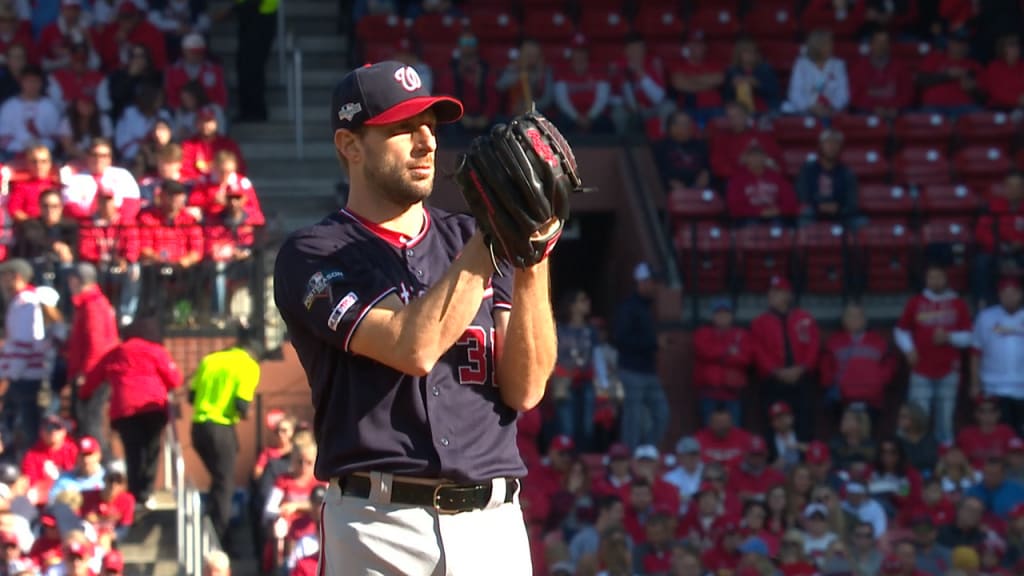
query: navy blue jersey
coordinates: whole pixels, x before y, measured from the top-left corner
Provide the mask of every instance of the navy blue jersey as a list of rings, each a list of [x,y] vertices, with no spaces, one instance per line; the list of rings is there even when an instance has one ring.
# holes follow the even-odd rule
[[[502,402],[494,377],[494,311],[511,305],[511,272],[495,277],[473,322],[454,346],[443,355],[427,377],[413,377],[348,350],[351,337],[370,308],[393,293],[407,303],[424,293],[444,275],[475,230],[472,217],[425,209],[423,230],[415,238],[405,238],[343,210],[291,235],[279,251],[275,268],[275,299],[310,384],[315,411],[314,430],[319,446],[316,475],[321,481],[363,470],[463,481],[481,481],[496,477],[521,477],[526,471],[515,444],[517,412]]]

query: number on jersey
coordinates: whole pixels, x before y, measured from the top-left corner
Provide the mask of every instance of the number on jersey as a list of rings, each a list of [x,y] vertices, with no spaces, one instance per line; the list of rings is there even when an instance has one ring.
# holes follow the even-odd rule
[[[466,364],[459,366],[457,371],[460,383],[464,385],[487,385],[489,376],[492,386],[494,381],[493,374],[494,364],[493,360],[494,336],[495,332],[493,327],[488,330],[482,327],[470,325],[456,343],[456,345],[466,350]]]

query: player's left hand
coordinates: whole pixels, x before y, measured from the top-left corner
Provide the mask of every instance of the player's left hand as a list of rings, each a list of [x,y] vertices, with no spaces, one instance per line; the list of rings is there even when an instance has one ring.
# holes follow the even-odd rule
[[[506,260],[516,267],[526,268],[543,261],[555,246],[569,215],[569,194],[584,191],[571,147],[557,129],[539,113],[530,112],[515,118],[508,124],[498,124],[487,134],[474,139],[468,151],[460,156],[455,173],[455,178],[495,260]]]

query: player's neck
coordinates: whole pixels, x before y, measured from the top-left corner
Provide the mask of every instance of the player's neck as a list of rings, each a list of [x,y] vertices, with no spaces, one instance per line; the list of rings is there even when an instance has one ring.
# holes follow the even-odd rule
[[[407,237],[414,237],[422,231],[424,224],[424,206],[419,202],[410,206],[402,207],[386,202],[374,202],[350,197],[345,209],[349,212],[384,229],[399,233]]]

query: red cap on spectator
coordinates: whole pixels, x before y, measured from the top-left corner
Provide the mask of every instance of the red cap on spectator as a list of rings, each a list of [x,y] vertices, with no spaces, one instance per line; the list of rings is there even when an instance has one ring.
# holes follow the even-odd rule
[[[819,464],[827,462],[831,460],[829,449],[827,445],[820,441],[813,441],[808,446],[805,457],[806,462],[812,464]]]
[[[65,553],[69,555],[85,558],[90,558],[93,554],[93,548],[91,544],[87,542],[83,542],[75,540],[68,543],[65,547]]]
[[[1007,441],[1006,448],[1006,452],[1010,453],[1019,452],[1024,452],[1024,440],[1017,436],[1013,436]]]
[[[763,438],[755,435],[756,436],[751,436],[748,449],[750,453],[755,454],[763,454],[767,453],[767,446]]]
[[[781,275],[776,275],[771,278],[770,283],[770,290],[783,290],[790,291],[792,290],[792,286],[789,280]]]
[[[205,106],[197,112],[197,121],[204,121],[217,120],[217,116],[216,112],[213,107],[209,106]]]
[[[1018,277],[1007,276],[1002,278],[998,284],[998,291],[1001,292],[1006,289],[1011,287],[1020,290],[1022,289],[1021,279]]]
[[[784,402],[780,401],[772,404],[770,408],[770,414],[772,418],[785,414],[792,414],[792,410],[788,404]]]
[[[121,572],[124,570],[124,561],[123,554],[118,550],[110,550],[103,558],[102,566],[103,570]]]
[[[83,436],[78,442],[79,451],[83,454],[92,454],[100,452],[101,448],[97,440],[90,436]]]
[[[609,458],[613,460],[618,459],[629,459],[631,456],[631,452],[628,446],[620,442],[609,446],[608,453]]]
[[[975,405],[980,406],[984,404],[991,404],[998,407],[998,401],[996,397],[990,395],[984,394],[979,394],[975,399]]]
[[[40,520],[41,525],[51,527],[57,527],[57,522],[55,516],[48,513],[41,515]]]
[[[283,421],[286,416],[285,412],[277,407],[268,411],[265,416],[265,426],[271,430],[276,430],[279,424]]]
[[[711,482],[707,481],[703,481],[700,485],[696,495],[702,494],[706,492],[712,492],[717,494],[717,489]]]
[[[138,6],[131,0],[123,0],[118,9],[118,15],[132,15],[139,14],[140,10]]]
[[[18,545],[19,543],[17,535],[13,531],[5,530],[0,533],[0,544],[5,545]]]
[[[575,445],[573,439],[566,435],[558,435],[552,439],[549,450],[567,451],[571,452],[575,449]]]

